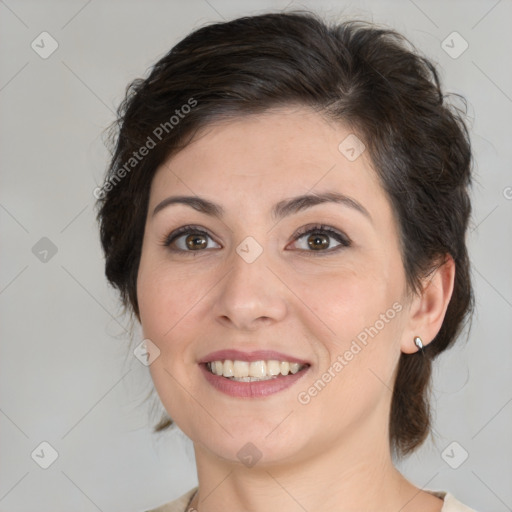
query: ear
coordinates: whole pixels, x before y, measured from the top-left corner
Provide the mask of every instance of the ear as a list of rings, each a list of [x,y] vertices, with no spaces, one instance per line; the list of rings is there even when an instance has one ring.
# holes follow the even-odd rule
[[[412,298],[409,313],[409,318],[403,332],[403,337],[401,343],[401,352],[409,354],[419,350],[414,343],[414,337],[419,336],[425,346],[433,340],[440,330],[453,292],[455,273],[455,263],[451,255],[446,254],[443,263],[423,280],[421,292]]]

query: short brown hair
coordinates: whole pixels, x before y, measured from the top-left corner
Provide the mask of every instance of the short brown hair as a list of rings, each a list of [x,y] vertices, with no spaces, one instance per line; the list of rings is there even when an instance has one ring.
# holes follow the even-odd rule
[[[310,106],[330,120],[338,120],[350,126],[367,147],[374,167],[391,204],[399,226],[402,257],[409,291],[420,291],[421,279],[443,263],[446,254],[452,255],[456,265],[454,289],[441,329],[433,341],[420,352],[400,356],[393,393],[390,418],[390,445],[400,457],[410,453],[423,443],[430,430],[429,386],[432,359],[452,345],[473,309],[474,300],[470,278],[470,266],[465,239],[471,208],[468,189],[471,183],[471,147],[463,110],[446,103],[435,66],[424,57],[399,33],[362,21],[349,21],[330,25],[311,12],[295,11],[245,17],[222,23],[211,24],[194,31],[175,46],[153,66],[147,78],[134,80],[128,87],[112,132],[114,150],[104,185],[97,196],[101,241],[106,259],[106,275],[110,283],[119,290],[123,305],[140,319],[136,291],[136,284],[151,182],[158,166],[189,143],[198,130],[213,121],[232,118],[292,104]],[[148,146],[150,137],[154,145],[145,157],[126,165],[141,147]],[[173,422],[165,417],[154,430],[163,430]]]

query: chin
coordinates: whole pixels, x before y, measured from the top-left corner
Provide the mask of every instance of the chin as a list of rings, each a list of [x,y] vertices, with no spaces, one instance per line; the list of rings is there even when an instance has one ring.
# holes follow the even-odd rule
[[[263,465],[274,466],[287,462],[298,461],[304,453],[303,440],[295,437],[290,430],[290,424],[285,431],[279,432],[278,422],[269,428],[269,422],[255,422],[250,425],[238,420],[236,425],[223,421],[223,425],[230,434],[221,429],[217,429],[217,437],[212,437],[211,432],[198,431],[192,439],[194,443],[201,446],[209,452],[229,463],[233,463],[250,468],[255,466],[262,467]]]

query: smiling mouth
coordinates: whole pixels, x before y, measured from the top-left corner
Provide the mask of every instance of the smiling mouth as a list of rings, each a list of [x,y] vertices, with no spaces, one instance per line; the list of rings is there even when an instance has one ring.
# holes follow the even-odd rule
[[[292,362],[273,360],[263,360],[250,362],[237,360],[218,360],[205,363],[206,369],[213,374],[237,382],[256,382],[270,380],[295,374],[309,367],[309,364],[303,364]]]

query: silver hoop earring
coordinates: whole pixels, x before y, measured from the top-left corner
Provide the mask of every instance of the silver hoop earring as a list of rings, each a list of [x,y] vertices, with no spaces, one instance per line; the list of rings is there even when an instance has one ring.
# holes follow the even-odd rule
[[[418,336],[417,335],[414,339],[414,342],[416,346],[417,346],[419,351],[422,351],[423,349],[423,344],[421,338]]]

